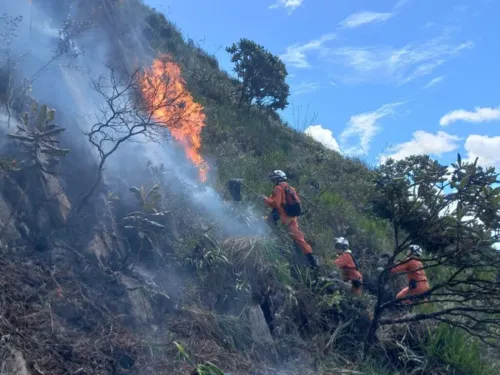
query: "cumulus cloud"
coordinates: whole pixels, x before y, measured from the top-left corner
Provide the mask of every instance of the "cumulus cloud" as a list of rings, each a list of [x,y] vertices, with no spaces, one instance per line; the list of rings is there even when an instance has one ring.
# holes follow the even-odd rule
[[[415,132],[414,132],[411,140],[397,145],[388,149],[389,154],[380,156],[379,161],[380,163],[384,163],[387,159],[391,158],[395,160],[400,160],[412,155],[422,155],[426,154],[440,156],[445,153],[456,150],[459,146],[457,143],[461,139],[457,136],[440,131],[435,134],[420,130]]]
[[[446,126],[458,121],[461,121],[473,123],[487,122],[491,121],[500,120],[500,107],[493,108],[489,107],[476,107],[474,111],[469,111],[462,109],[452,111],[443,116],[440,120],[440,126]]]
[[[281,7],[287,10],[290,15],[292,12],[303,4],[304,0],[277,0],[277,2],[269,7],[269,9],[276,9]]]
[[[363,155],[367,154],[370,148],[370,144],[373,138],[379,130],[378,121],[383,118],[394,113],[395,108],[404,103],[391,103],[383,106],[375,111],[360,114],[352,116],[351,117],[346,127],[340,135],[341,144],[346,144],[349,139],[353,138],[359,138],[359,143],[354,146],[343,147],[346,153],[354,155]]]
[[[306,68],[310,67],[307,54],[312,51],[317,51],[323,49],[326,42],[336,39],[336,34],[326,34],[317,39],[312,40],[306,43],[297,43],[287,47],[286,52],[279,57],[289,66],[300,68]]]
[[[484,166],[494,166],[500,169],[500,136],[488,136],[472,134],[467,137],[464,147],[467,152],[467,160],[473,162],[478,157],[478,163]]]
[[[323,127],[322,125],[312,125],[305,129],[304,133],[308,135],[321,144],[330,149],[335,151],[340,152],[339,146],[336,140],[333,135],[332,131]]]
[[[366,24],[375,23],[381,23],[386,21],[390,19],[394,14],[389,12],[385,13],[365,11],[366,12],[361,12],[353,14],[349,16],[340,23],[340,26],[344,28],[356,28]]]

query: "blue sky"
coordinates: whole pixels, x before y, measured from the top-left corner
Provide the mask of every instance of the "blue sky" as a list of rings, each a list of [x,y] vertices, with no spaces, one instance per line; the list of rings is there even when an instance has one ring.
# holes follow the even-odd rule
[[[223,49],[243,37],[254,40],[282,58],[288,68],[291,90],[290,107],[282,114],[287,121],[329,147],[348,155],[355,155],[373,164],[389,156],[400,158],[417,153],[428,153],[445,163],[455,160],[458,151],[464,159],[479,157],[483,164],[500,166],[500,76],[498,66],[500,59],[500,3],[490,0],[280,0],[237,1],[233,0],[145,0],[148,4],[163,12],[190,38],[218,58],[223,68],[230,70],[229,56]]]

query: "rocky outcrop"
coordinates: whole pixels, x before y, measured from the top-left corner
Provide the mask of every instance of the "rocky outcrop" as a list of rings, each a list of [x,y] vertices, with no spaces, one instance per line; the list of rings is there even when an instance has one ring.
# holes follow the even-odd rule
[[[249,307],[247,314],[250,326],[251,336],[254,342],[264,344],[264,345],[273,343],[269,328],[266,321],[263,313],[259,305],[253,305]]]
[[[20,237],[20,235],[16,227],[15,222],[15,213],[9,202],[0,194],[0,245],[7,245],[7,243]]]
[[[126,276],[120,276],[120,282],[126,287],[126,296],[130,305],[129,315],[135,324],[145,324],[160,320],[167,313],[173,311],[175,307],[173,302],[170,297],[163,293],[146,287],[142,281]]]
[[[27,364],[22,353],[9,345],[0,346],[0,375],[30,375],[31,373],[28,369]]]
[[[60,180],[56,177],[47,173],[41,172],[44,182],[42,185],[44,195],[42,199],[46,200],[48,204],[48,209],[47,210],[50,216],[51,220],[57,227],[65,224],[71,210],[71,205],[61,185]]]

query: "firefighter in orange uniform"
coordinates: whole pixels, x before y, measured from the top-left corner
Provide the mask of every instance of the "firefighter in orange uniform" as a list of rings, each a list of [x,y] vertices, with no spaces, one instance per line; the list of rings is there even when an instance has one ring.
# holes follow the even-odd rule
[[[312,254],[312,249],[305,239],[303,234],[298,225],[298,217],[288,215],[285,209],[285,191],[288,187],[295,195],[295,191],[287,182],[287,176],[282,170],[274,170],[269,176],[270,180],[275,184],[271,197],[262,196],[265,205],[273,209],[275,215],[273,215],[275,219],[281,219],[282,224],[286,227],[289,234],[296,244],[302,251],[306,258],[311,268],[317,270],[318,266],[316,260]]]
[[[407,274],[409,285],[399,292],[396,297],[398,299],[422,294],[428,291],[430,287],[420,258],[423,252],[421,248],[417,245],[409,245],[409,252],[406,259],[393,267],[391,270],[391,274],[403,273]],[[402,302],[405,304],[410,304],[413,302],[407,299]]]
[[[352,287],[351,291],[353,295],[361,296],[362,290],[363,279],[356,260],[349,249],[349,244],[347,239],[340,237],[336,239],[335,245],[335,249],[340,253],[335,261],[336,266],[342,271],[343,281],[347,282],[351,282]]]

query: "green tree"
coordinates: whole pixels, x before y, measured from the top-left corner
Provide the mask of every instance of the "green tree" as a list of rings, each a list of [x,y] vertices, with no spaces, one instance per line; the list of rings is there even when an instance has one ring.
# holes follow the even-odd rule
[[[500,187],[495,187],[499,182],[495,168],[483,168],[475,163],[463,162],[458,154],[458,160],[449,168],[425,156],[412,156],[400,161],[390,160],[376,170],[375,183],[378,189],[374,202],[375,211],[392,222],[394,241],[394,248],[378,278],[378,294],[367,342],[373,344],[379,326],[427,320],[442,322],[461,329],[487,343],[498,345],[500,337],[500,256],[491,246],[497,239],[493,233],[498,232],[500,214]],[[392,296],[387,300],[384,290],[390,275],[391,267],[399,256],[407,250],[410,244],[418,244],[426,250],[422,261],[430,276],[430,289],[425,295],[431,299],[426,303],[422,298],[414,297],[396,298]],[[425,304],[424,309],[416,309],[417,313],[401,317],[390,315],[387,311],[407,299],[412,300],[413,307]]]
[[[244,104],[249,106],[253,103],[260,107],[265,107],[273,109],[283,109],[287,107],[288,103],[287,99],[289,95],[289,86],[285,81],[288,74],[285,64],[281,61],[279,57],[272,54],[262,46],[248,39],[242,39],[225,50],[232,55],[231,60],[235,65],[234,69],[241,83],[241,90],[239,102],[239,107]]]

